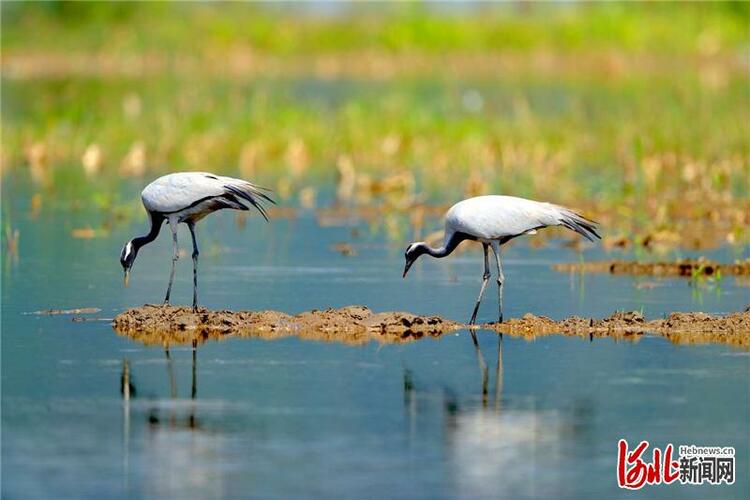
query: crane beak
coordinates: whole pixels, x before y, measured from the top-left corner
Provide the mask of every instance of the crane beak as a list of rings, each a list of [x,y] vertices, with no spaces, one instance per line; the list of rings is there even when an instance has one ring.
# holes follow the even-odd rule
[[[129,269],[126,269],[124,272],[124,286],[127,288],[129,285],[129,277],[130,273]]]
[[[405,278],[413,262],[414,261],[408,261],[405,265],[405,267],[403,273],[402,278]]]

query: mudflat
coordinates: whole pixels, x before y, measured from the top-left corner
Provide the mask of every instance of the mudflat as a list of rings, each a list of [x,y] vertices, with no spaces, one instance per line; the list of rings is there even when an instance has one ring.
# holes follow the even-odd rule
[[[435,337],[461,329],[476,328],[490,329],[500,333],[532,339],[537,336],[556,334],[586,337],[609,337],[635,339],[646,333],[663,336],[675,343],[723,343],[750,349],[750,310],[726,315],[711,315],[699,312],[675,312],[662,319],[647,320],[640,312],[617,312],[605,318],[586,318],[573,316],[560,320],[527,314],[520,318],[512,318],[501,324],[491,323],[473,327],[437,316],[422,316],[406,312],[374,312],[365,306],[355,305],[337,309],[313,310],[294,315],[276,311],[214,311],[202,308],[195,311],[188,307],[145,305],[124,312],[115,317],[112,324],[116,332],[147,344],[184,343],[235,336],[271,339],[295,336],[306,339],[360,344],[372,341],[387,343],[407,342],[426,337]]]

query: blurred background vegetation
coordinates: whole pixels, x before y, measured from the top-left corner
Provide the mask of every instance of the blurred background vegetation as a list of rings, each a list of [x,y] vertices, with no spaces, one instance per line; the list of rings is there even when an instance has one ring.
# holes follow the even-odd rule
[[[3,219],[13,201],[33,212],[53,204],[74,209],[105,208],[107,225],[139,212],[132,194],[159,173],[181,170],[205,170],[248,178],[275,189],[284,206],[310,210],[343,206],[379,216],[395,211],[420,228],[423,214],[436,213],[463,196],[500,192],[577,206],[606,225],[607,244],[613,247],[747,245],[750,222],[750,3],[409,3],[143,3],[2,2],[2,133]]]

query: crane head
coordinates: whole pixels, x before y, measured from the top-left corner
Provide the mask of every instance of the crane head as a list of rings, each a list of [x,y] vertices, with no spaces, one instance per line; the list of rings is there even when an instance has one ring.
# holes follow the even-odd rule
[[[425,244],[421,242],[413,243],[408,246],[405,252],[405,265],[402,278],[403,277],[405,278],[410,268],[417,259],[420,256],[426,252]]]
[[[132,240],[126,243],[123,248],[121,252],[120,261],[124,271],[124,283],[127,288],[129,281],[129,274],[134,262],[137,255],[137,247],[134,245]]]

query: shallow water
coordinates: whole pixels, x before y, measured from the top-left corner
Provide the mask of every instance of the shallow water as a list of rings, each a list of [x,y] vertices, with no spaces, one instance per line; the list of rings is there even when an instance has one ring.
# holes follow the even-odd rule
[[[167,230],[138,257],[129,288],[123,288],[118,256],[123,241],[144,229],[141,222],[115,229],[107,237],[89,240],[71,239],[70,230],[86,223],[86,214],[50,215],[42,222],[17,215],[13,224],[22,230],[18,262],[4,258],[2,297],[2,468],[4,497],[135,497],[303,496],[530,497],[625,496],[616,487],[616,448],[619,437],[663,446],[668,443],[737,447],[736,485],[718,487],[651,487],[650,496],[748,498],[750,445],[749,353],[722,345],[676,346],[661,338],[645,336],[635,343],[547,336],[532,342],[480,331],[478,352],[466,331],[402,345],[369,344],[357,347],[289,338],[274,341],[235,338],[199,345],[194,359],[189,346],[147,347],[114,333],[107,321],[75,323],[68,317],[23,314],[41,309],[102,308],[96,317],[109,318],[128,307],[163,299],[171,248]],[[229,212],[210,217],[198,227],[201,246],[200,302],[209,308],[272,309],[290,312],[363,303],[375,310],[401,310],[467,320],[482,277],[480,253],[466,252],[443,260],[418,262],[406,280],[401,279],[405,243],[395,246],[363,225],[355,239],[349,227],[318,227],[311,213],[266,224],[255,216],[240,230]],[[677,310],[737,311],[749,301],[748,289],[725,277],[719,286],[692,288],[686,280],[572,275],[551,271],[552,262],[576,262],[580,254],[554,243],[543,250],[514,245],[505,250],[506,314],[511,317],[530,312],[559,318],[573,314],[602,317],[618,309],[641,309],[648,318]],[[179,261],[173,303],[190,303],[192,263],[185,257]],[[136,396],[126,405],[119,394],[123,359],[128,358]],[[495,289],[490,287],[478,320],[491,322],[496,316]],[[345,258],[328,247],[344,240],[354,244],[359,255]],[[585,251],[587,261],[604,257],[599,249]],[[727,250],[708,254],[720,260],[735,258]],[[189,248],[188,231],[180,228],[181,246]],[[481,362],[487,365],[488,381],[483,385]],[[653,289],[634,286],[643,281],[655,282]]]

